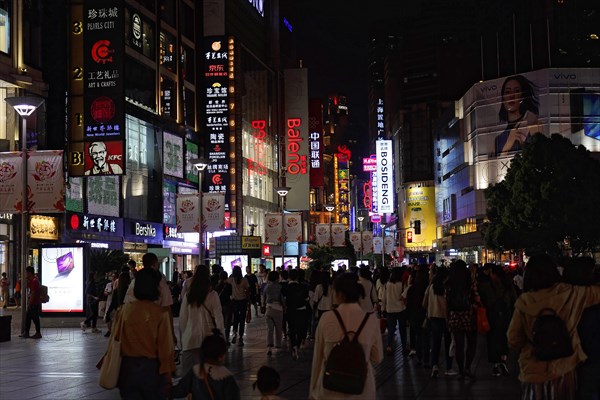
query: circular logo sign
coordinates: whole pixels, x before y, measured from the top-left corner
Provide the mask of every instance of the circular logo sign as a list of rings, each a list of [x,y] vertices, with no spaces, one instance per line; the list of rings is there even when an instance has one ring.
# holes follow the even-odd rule
[[[141,24],[141,20],[140,16],[136,13],[134,13],[132,17],[132,31],[133,35],[136,40],[140,40],[142,35],[141,32],[142,31]]]
[[[90,110],[92,119],[98,123],[106,123],[113,119],[115,115],[116,109],[114,101],[108,97],[102,96],[94,99],[90,107]]]

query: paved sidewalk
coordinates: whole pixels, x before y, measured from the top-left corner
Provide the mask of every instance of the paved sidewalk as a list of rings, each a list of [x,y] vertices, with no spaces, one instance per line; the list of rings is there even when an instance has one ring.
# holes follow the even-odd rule
[[[107,341],[101,334],[83,333],[78,327],[80,319],[42,318],[42,340],[20,339],[20,310],[9,309],[2,312],[13,315],[11,341],[0,343],[0,400],[19,399],[87,399],[100,400],[119,399],[118,390],[107,391],[97,386],[98,372],[95,366],[105,350]],[[478,376],[476,381],[463,381],[456,377],[430,379],[430,371],[418,366],[415,359],[406,359],[400,355],[388,356],[376,367],[377,381],[377,399],[385,400],[400,399],[447,399],[506,400],[519,398],[520,386],[516,376],[516,367],[513,356],[509,367],[512,375],[505,377],[493,377],[485,353],[485,339],[480,336],[478,350],[473,368]],[[232,346],[229,351],[228,366],[234,373],[242,394],[242,399],[260,399],[259,393],[252,390],[258,368],[266,364],[276,368],[282,377],[279,395],[290,400],[307,399],[311,366],[312,344],[302,352],[299,361],[292,360],[290,353],[285,351],[267,357],[265,344],[266,328],[264,317],[258,317],[248,325],[244,347]],[[98,328],[105,328],[102,322]]]

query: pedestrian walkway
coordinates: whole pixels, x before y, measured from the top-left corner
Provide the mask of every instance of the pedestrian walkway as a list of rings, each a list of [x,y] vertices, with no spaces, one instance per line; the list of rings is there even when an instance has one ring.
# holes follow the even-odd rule
[[[102,334],[84,333],[77,327],[81,319],[69,318],[42,318],[42,340],[20,339],[20,310],[8,309],[3,313],[13,315],[12,334],[11,341],[0,343],[0,400],[19,399],[82,399],[105,400],[119,399],[118,390],[107,391],[98,386],[98,370],[94,367],[105,351],[107,340]],[[493,377],[485,353],[485,340],[482,336],[473,368],[477,375],[477,381],[464,381],[456,377],[430,378],[430,371],[418,366],[415,359],[407,359],[400,354],[388,356],[376,368],[377,388],[377,400],[408,399],[441,399],[506,400],[519,398],[520,389],[513,355],[509,366],[511,374],[507,377]],[[242,399],[260,399],[260,394],[252,389],[257,370],[265,364],[277,369],[281,375],[280,396],[290,400],[307,400],[312,358],[312,342],[303,350],[298,361],[294,361],[289,352],[284,350],[269,357],[265,347],[266,327],[264,317],[254,317],[248,327],[244,347],[234,345],[230,348],[227,366],[232,370],[241,389]]]

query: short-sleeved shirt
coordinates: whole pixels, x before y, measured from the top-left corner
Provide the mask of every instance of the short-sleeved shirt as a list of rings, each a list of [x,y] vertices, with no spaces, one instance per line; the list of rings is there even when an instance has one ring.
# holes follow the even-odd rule
[[[246,292],[249,288],[249,283],[246,278],[242,278],[239,284],[236,282],[234,277],[229,277],[228,281],[232,286],[232,300],[247,300]]]

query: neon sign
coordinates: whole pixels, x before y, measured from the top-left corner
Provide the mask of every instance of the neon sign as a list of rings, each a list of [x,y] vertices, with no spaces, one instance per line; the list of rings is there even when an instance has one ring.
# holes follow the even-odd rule
[[[301,150],[301,144],[303,141],[300,128],[301,124],[301,118],[287,118],[287,142],[286,146],[287,150],[287,172],[292,175],[305,175],[307,172],[307,156],[299,154]]]

